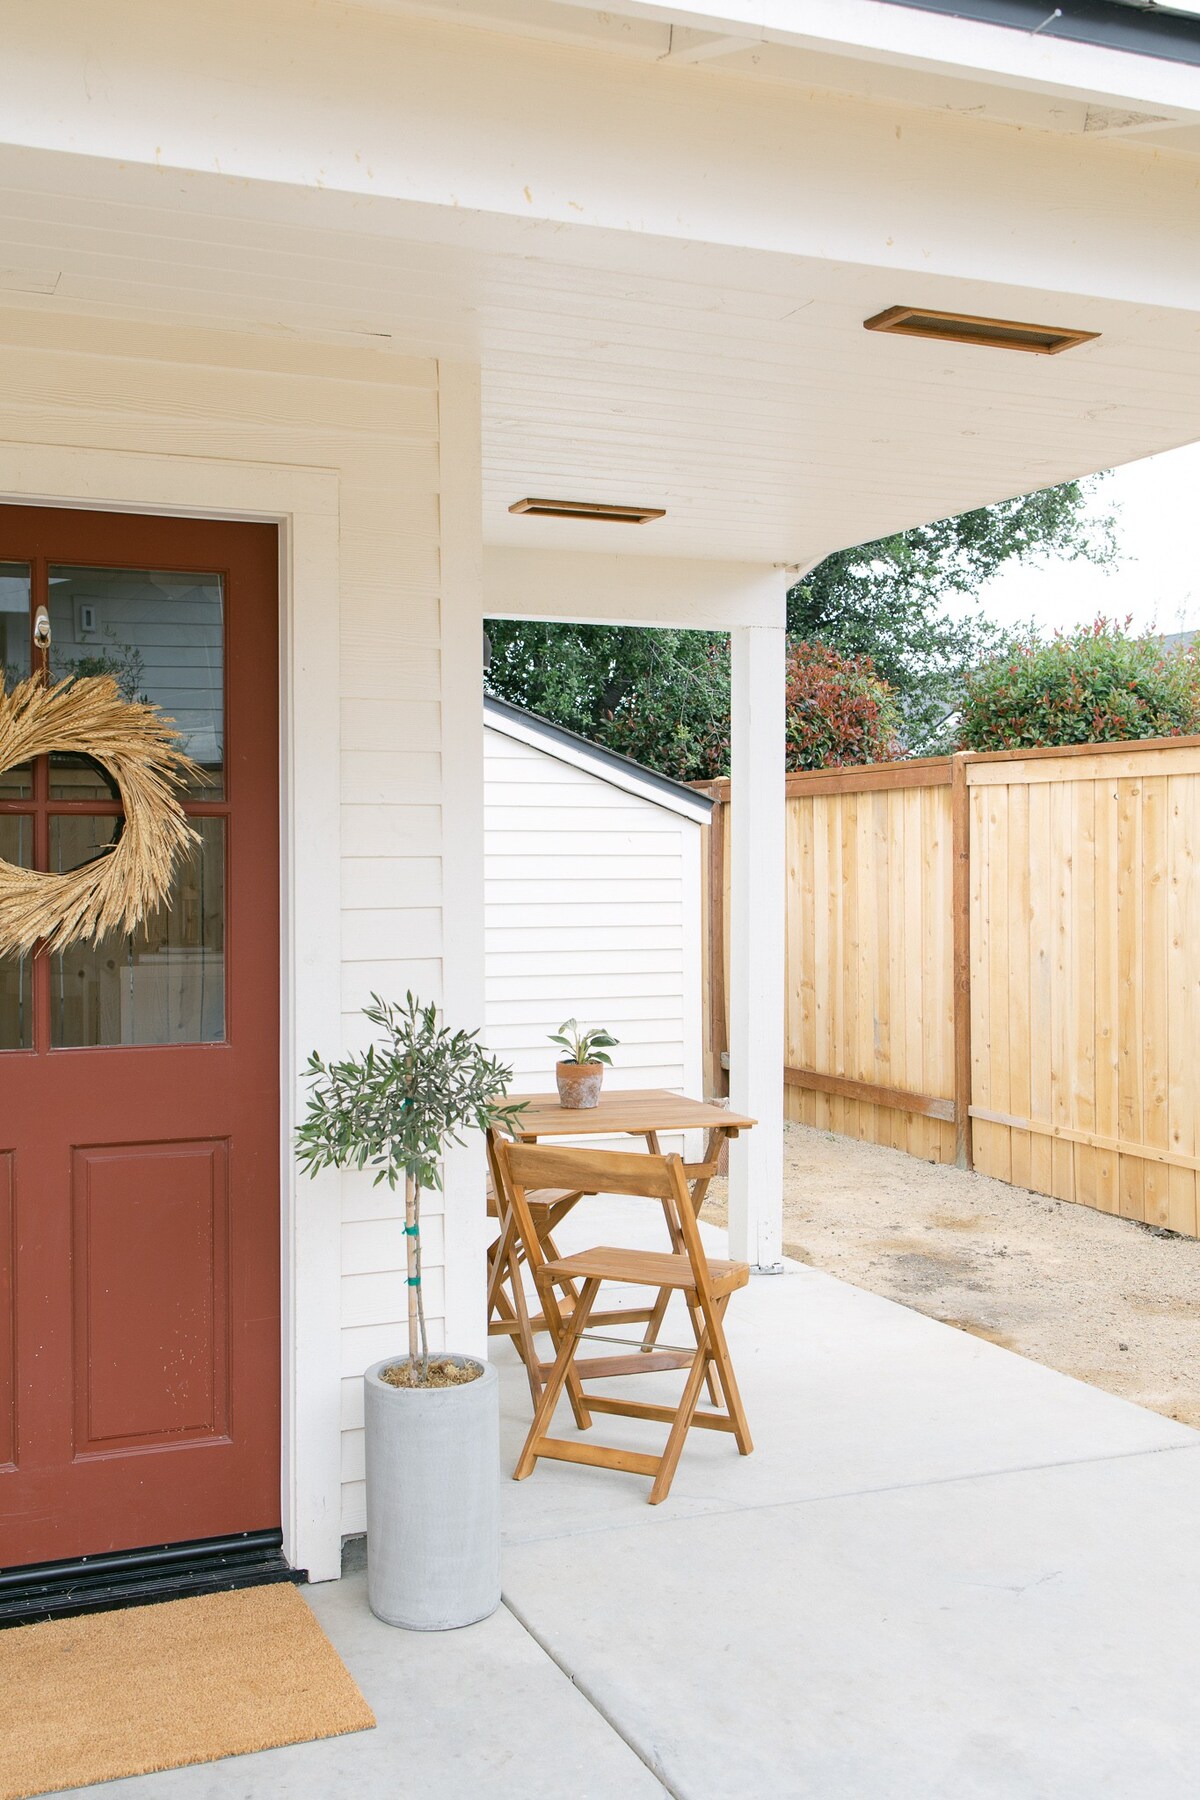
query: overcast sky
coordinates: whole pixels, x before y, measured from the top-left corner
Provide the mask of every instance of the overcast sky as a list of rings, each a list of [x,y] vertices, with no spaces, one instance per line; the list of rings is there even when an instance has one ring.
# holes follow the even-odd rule
[[[1115,512],[1121,560],[1110,569],[1100,569],[1088,563],[1057,561],[1010,566],[982,588],[977,602],[995,619],[1014,626],[1035,617],[1047,631],[1093,620],[1099,614],[1119,618],[1132,613],[1135,627],[1169,632],[1200,627],[1200,443],[1114,470],[1097,488],[1097,503]]]

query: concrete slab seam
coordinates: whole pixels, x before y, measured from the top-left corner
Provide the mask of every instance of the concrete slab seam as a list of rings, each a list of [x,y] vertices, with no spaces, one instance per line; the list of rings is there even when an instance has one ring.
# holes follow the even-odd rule
[[[501,1603],[543,1653],[563,1674],[609,1728],[638,1758],[672,1800],[688,1800],[687,1796],[669,1782],[664,1772],[652,1756],[643,1749],[640,1744],[621,1727],[610,1711],[550,1646],[508,1596],[504,1593]]]
[[[1200,1453],[1200,1438],[1196,1444],[1168,1445],[998,1469],[973,1471],[906,1482],[820,1494],[802,1495],[768,1501],[695,1510],[684,1514],[645,1518],[622,1516],[609,1523],[565,1530],[551,1530],[534,1536],[505,1539],[505,1548],[516,1550],[551,1541],[627,1530],[669,1526],[711,1519],[899,1493],[968,1482],[992,1480],[1035,1473],[1044,1473],[1166,1455]]]

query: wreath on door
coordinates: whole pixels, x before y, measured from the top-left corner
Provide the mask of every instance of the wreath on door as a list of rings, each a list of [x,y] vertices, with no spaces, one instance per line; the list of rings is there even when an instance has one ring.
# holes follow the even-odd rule
[[[111,676],[69,677],[51,685],[44,674],[36,674],[0,696],[0,775],[37,757],[59,752],[83,755],[101,766],[115,785],[124,812],[115,841],[92,860],[69,872],[55,873],[22,868],[0,860],[0,954],[27,954],[38,944],[55,951],[77,942],[94,942],[111,932],[128,934],[165,900],[179,859],[199,842],[177,798],[176,787],[201,773],[179,747],[179,735],[171,721],[152,703],[125,701]]]

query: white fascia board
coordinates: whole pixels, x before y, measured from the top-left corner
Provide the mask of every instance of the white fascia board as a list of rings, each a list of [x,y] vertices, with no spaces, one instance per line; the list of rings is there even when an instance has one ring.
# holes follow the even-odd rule
[[[484,616],[722,631],[742,625],[782,625],[785,619],[787,591],[798,572],[756,564],[632,554],[544,550],[491,545],[484,548]],[[622,533],[653,528],[621,525],[608,528]]]
[[[257,208],[331,231],[348,217],[351,229],[561,261],[605,256],[624,269],[648,263],[690,280],[715,252],[737,252],[728,286],[754,286],[745,251],[767,254],[770,279],[803,282],[799,257],[881,271],[863,314],[898,299],[936,306],[938,277],[1196,310],[1196,159],[962,118],[944,109],[901,109],[842,94],[796,93],[786,86],[651,65],[420,20],[317,5],[294,10],[283,0],[258,0],[251,13],[278,35],[248,33],[242,0],[212,0],[203,8],[165,9],[155,0],[112,0],[100,13],[80,0],[62,0],[59,8],[15,8],[4,37],[8,85],[1,135],[13,148],[17,181],[29,152],[52,155],[73,180],[96,181],[104,198],[125,199],[134,172],[152,170],[164,207],[176,201],[184,171],[213,184],[203,201],[222,211]],[[1036,318],[1025,304],[977,308]]]
[[[660,5],[648,0],[617,0],[605,10],[616,15],[830,53],[955,77],[974,76],[1004,86],[1029,89],[1083,100],[1124,101],[1138,108],[1197,110],[1197,69],[1171,61],[949,16],[879,0],[690,0],[686,6]],[[592,0],[564,0],[565,4],[582,9]]]
[[[533,716],[523,719],[484,696],[484,729],[490,729],[603,781],[612,786],[700,825],[708,824],[714,803],[703,795],[691,796],[677,783],[656,780],[651,772],[564,732]]]

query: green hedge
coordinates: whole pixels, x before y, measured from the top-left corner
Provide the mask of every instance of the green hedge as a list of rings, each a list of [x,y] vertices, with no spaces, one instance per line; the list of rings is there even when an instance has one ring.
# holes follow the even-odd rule
[[[1165,647],[1157,635],[1130,636],[1125,626],[1100,618],[1094,624],[1046,639],[1036,635],[1015,644],[968,676],[959,727],[960,748],[980,751],[1043,745],[1062,745],[1200,734],[1200,646]]]

